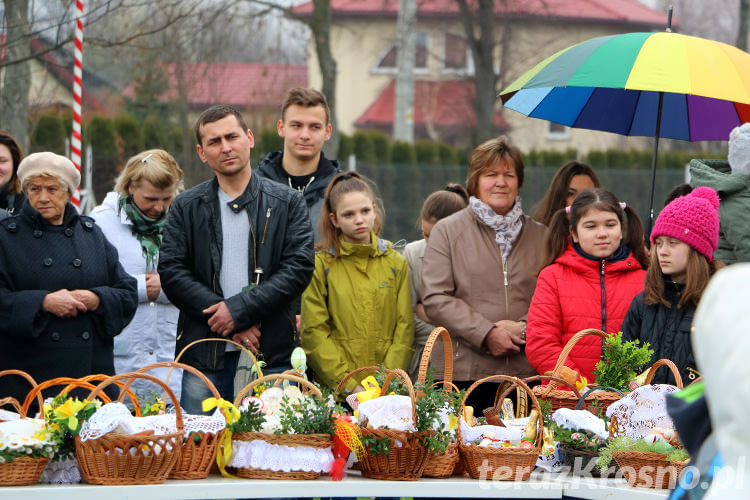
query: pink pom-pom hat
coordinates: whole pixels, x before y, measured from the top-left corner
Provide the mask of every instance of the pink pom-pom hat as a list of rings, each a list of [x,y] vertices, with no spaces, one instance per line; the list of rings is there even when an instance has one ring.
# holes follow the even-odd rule
[[[667,236],[684,242],[706,257],[709,261],[713,261],[713,253],[717,250],[719,233],[719,217],[718,212],[719,198],[715,190],[708,187],[698,187],[688,194],[675,199],[664,208],[657,218],[650,237],[652,244],[657,236]]]

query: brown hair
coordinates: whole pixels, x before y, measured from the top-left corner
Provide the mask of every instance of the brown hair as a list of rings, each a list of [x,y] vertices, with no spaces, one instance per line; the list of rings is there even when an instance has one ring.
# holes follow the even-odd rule
[[[326,189],[319,221],[319,229],[322,235],[322,241],[316,245],[316,249],[322,251],[333,250],[333,258],[337,259],[340,255],[340,243],[339,238],[341,230],[335,227],[330,220],[329,214],[336,214],[336,208],[343,195],[352,192],[358,192],[365,193],[376,205],[376,216],[373,231],[378,235],[382,229],[383,217],[382,204],[376,199],[370,180],[354,171],[339,173],[331,180]]]
[[[459,184],[453,183],[448,183],[444,189],[431,193],[424,201],[420,214],[420,221],[423,220],[430,222],[435,222],[452,214],[466,207],[469,201],[469,195],[465,188]]]
[[[501,162],[508,162],[514,169],[518,179],[518,188],[522,187],[524,176],[524,164],[521,156],[520,149],[512,145],[506,136],[500,136],[495,138],[485,141],[474,149],[470,157],[467,175],[466,187],[468,192],[471,196],[476,196],[477,185],[479,176],[485,171],[491,168]]]
[[[703,255],[690,246],[686,271],[685,287],[681,295],[677,306],[681,308],[686,307],[696,308],[711,277],[724,266],[723,262],[715,260],[711,262]],[[654,245],[651,250],[650,261],[644,284],[644,303],[651,305],[663,304],[668,307],[673,306],[664,295],[664,275],[661,270],[658,259],[658,253]]]
[[[535,220],[545,225],[549,225],[554,213],[561,208],[566,206],[567,191],[573,178],[578,175],[587,175],[592,181],[595,187],[600,187],[600,181],[592,167],[585,163],[580,162],[576,160],[571,160],[562,165],[554,175],[544,197],[537,205],[534,210],[532,217]]]
[[[130,158],[123,170],[116,179],[114,190],[119,193],[121,197],[129,197],[129,188],[132,184],[136,186],[142,181],[147,181],[157,189],[163,190],[174,186],[175,193],[183,189],[183,172],[172,155],[162,149],[152,149],[140,153]]]
[[[559,209],[552,217],[545,236],[544,251],[541,263],[540,270],[551,264],[561,255],[565,252],[569,242],[571,229],[573,232],[581,218],[591,209],[596,209],[616,214],[621,225],[623,242],[631,249],[634,257],[644,269],[649,265],[648,257],[644,243],[643,225],[636,211],[629,206],[621,207],[620,203],[614,194],[601,188],[590,188],[582,191],[575,199],[568,214],[565,208]]]
[[[214,105],[203,111],[196,122],[195,129],[195,135],[198,145],[202,145],[202,140],[201,127],[208,123],[212,123],[220,120],[227,116],[232,115],[236,118],[243,131],[248,131],[249,129],[244,119],[238,110],[228,105]]]
[[[0,130],[0,144],[4,145],[9,149],[13,165],[13,169],[11,177],[7,184],[8,184],[8,192],[15,194],[20,194],[22,190],[21,183],[17,175],[17,171],[20,163],[23,158],[23,153],[20,147],[14,138],[7,131]]]
[[[311,107],[322,106],[325,112],[326,120],[326,126],[330,121],[330,109],[324,94],[316,89],[310,88],[297,87],[289,90],[281,109],[281,119],[284,120],[286,111],[290,106],[295,105],[302,107]]]

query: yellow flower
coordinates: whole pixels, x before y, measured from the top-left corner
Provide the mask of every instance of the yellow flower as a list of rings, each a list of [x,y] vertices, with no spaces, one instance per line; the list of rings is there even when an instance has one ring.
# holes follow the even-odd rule
[[[576,381],[575,385],[578,391],[581,392],[587,388],[588,384],[586,377],[580,375],[580,380]]]
[[[69,429],[73,430],[78,427],[78,420],[76,416],[77,413],[86,406],[87,402],[76,399],[69,398],[60,406],[54,409],[53,413],[56,421],[65,423],[66,421]]]
[[[457,429],[458,425],[458,419],[456,415],[452,414],[448,416],[448,423],[447,430],[452,430]]]

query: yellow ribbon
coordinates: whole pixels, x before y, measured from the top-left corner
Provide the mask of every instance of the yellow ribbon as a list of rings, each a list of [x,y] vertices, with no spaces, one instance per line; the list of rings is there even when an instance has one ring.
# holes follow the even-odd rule
[[[358,402],[360,403],[374,399],[380,396],[381,389],[374,376],[369,376],[361,381],[361,385],[365,390],[358,393],[356,395]]]
[[[215,408],[225,409],[223,413],[227,424],[231,424],[237,421],[240,417],[240,413],[233,403],[227,401],[222,398],[209,397],[202,402],[202,409],[205,413]]]
[[[232,433],[227,427],[220,439],[219,449],[216,456],[216,462],[222,476],[235,479],[240,479],[240,478],[227,472],[225,468],[227,463],[230,461],[232,454]],[[233,403],[227,401],[222,398],[209,397],[202,402],[202,411],[207,412],[215,408],[225,409],[224,414],[227,425],[234,423],[239,419],[240,413]]]

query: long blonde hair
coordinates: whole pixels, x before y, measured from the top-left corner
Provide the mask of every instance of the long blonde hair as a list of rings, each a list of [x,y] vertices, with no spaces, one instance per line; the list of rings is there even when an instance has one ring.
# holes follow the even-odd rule
[[[176,194],[184,189],[183,181],[184,173],[177,163],[173,156],[166,151],[159,149],[153,149],[141,152],[129,159],[125,167],[116,179],[114,189],[122,197],[129,197],[129,188],[132,184],[136,186],[143,181],[147,181],[157,189],[167,189],[174,186]]]
[[[376,216],[373,230],[377,236],[382,229],[383,219],[383,212],[382,205],[375,196],[370,180],[356,172],[343,172],[336,175],[330,182],[325,192],[324,199],[319,221],[319,229],[323,240],[316,245],[316,249],[322,251],[332,251],[334,260],[340,256],[340,241],[341,229],[334,226],[330,219],[330,214],[335,214],[339,202],[344,195],[351,192],[360,192],[366,194],[376,206]]]

